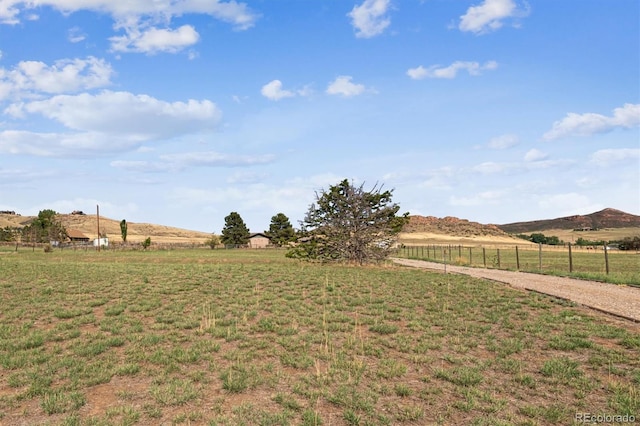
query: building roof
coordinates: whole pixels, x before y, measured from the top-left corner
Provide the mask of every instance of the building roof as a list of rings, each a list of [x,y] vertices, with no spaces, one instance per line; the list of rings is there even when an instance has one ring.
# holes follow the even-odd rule
[[[267,235],[263,233],[251,233],[249,237],[250,239],[256,237],[261,237],[269,239],[271,238]]]
[[[86,239],[88,240],[89,238],[81,232],[77,230],[72,229],[68,229],[66,233],[69,238],[82,239]]]

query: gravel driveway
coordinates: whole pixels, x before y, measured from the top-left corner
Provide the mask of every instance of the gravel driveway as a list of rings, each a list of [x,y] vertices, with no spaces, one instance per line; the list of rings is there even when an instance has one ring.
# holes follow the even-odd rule
[[[530,273],[490,269],[464,267],[452,265],[446,265],[446,271],[505,283],[517,288],[520,288],[566,299],[588,307],[636,322],[640,322],[640,288],[629,286],[612,284]],[[392,261],[397,264],[406,266],[436,270],[444,272],[445,264],[409,259],[393,258]]]

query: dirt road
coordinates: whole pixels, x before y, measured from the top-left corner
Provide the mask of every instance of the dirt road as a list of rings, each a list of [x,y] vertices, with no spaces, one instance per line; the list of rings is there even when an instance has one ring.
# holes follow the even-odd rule
[[[466,275],[505,283],[515,287],[546,294],[564,299],[635,322],[640,324],[640,288],[629,286],[619,285],[554,276],[520,272],[446,265],[446,272]],[[417,260],[394,258],[391,260],[396,264],[413,267],[436,270],[444,272],[445,264]]]

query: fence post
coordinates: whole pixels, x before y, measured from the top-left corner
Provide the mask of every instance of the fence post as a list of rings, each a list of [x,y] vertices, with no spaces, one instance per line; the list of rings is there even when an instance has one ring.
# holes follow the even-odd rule
[[[483,259],[483,264],[486,269],[487,264],[486,266],[486,248],[484,247],[482,247]]]
[[[519,252],[517,244],[515,247],[516,259],[516,264],[517,270],[520,270],[520,265]]]
[[[572,273],[573,271],[572,251],[572,247],[571,243],[568,243],[569,257],[569,272]]]
[[[444,270],[445,275],[447,272],[447,261],[446,257],[447,253],[447,250],[443,248],[443,252]]]
[[[421,258],[424,258],[424,246],[421,246]]]
[[[605,242],[603,247],[605,256],[605,263],[606,273],[608,276],[609,272],[609,264],[608,255],[607,242]]]
[[[469,265],[472,266],[472,247],[469,247]]]
[[[461,247],[463,246],[459,245],[458,246],[458,250],[459,256],[457,257],[461,258],[462,257],[461,252]]]
[[[495,249],[497,250],[497,259],[498,269],[501,269],[501,265],[500,250],[499,248]]]
[[[543,244],[539,243],[539,267],[540,273],[542,270],[542,245]]]

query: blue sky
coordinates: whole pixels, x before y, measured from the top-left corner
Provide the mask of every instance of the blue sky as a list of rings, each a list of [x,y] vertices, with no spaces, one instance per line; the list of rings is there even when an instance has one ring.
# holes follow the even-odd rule
[[[254,1],[178,0],[0,0],[0,209],[32,215],[47,207],[63,213],[79,210],[92,213],[98,203],[104,216],[219,233],[229,212],[238,211],[253,232],[264,231],[275,213],[283,212],[297,225],[318,191],[347,178],[368,188],[377,182],[394,191],[394,200],[412,214],[459,217],[483,223],[506,223],[588,213],[609,207],[640,215],[640,3],[636,0],[408,0]]]

